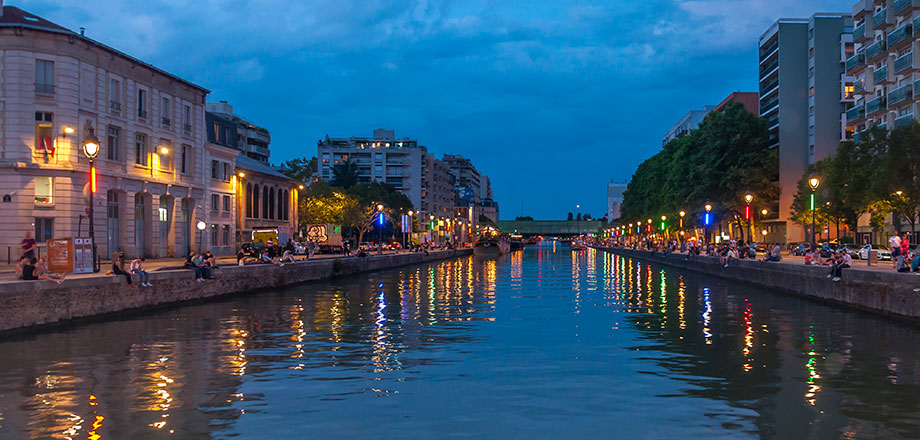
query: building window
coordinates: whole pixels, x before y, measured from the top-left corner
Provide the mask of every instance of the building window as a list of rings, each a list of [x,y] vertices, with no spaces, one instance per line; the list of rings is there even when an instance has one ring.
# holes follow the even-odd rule
[[[171,126],[170,111],[170,103],[169,99],[164,97],[162,100],[162,105],[161,114],[162,124],[166,126]]]
[[[277,198],[277,220],[284,220],[284,196],[285,192],[279,189],[277,192],[278,197]]]
[[[253,188],[251,184],[247,184],[246,197],[245,204],[246,202],[246,218],[253,218],[253,207],[252,203],[253,197]]]
[[[259,205],[260,197],[260,190],[258,185],[255,185],[253,191],[253,197],[251,198],[252,204],[252,218],[259,218],[260,210],[259,212],[260,203]]]
[[[850,84],[846,84],[844,90],[846,99],[852,99],[854,96],[854,85]]]
[[[219,245],[218,240],[218,229],[217,225],[212,224],[211,227],[211,246],[215,246]]]
[[[229,181],[230,179],[230,174],[229,163],[224,162],[220,165],[222,165],[221,174],[221,179],[225,181]]]
[[[288,219],[289,221],[290,201],[290,191],[285,189],[284,194],[284,216],[283,220],[287,221]]]
[[[107,148],[106,155],[107,159],[115,161],[120,161],[120,128],[111,126],[109,126],[107,132],[108,133],[107,138]]]
[[[49,112],[36,112],[35,115],[36,122],[35,129],[35,153],[45,153],[50,154],[53,158],[54,152],[53,119],[53,113]]]
[[[268,219],[270,214],[269,201],[269,187],[263,187],[262,200],[262,218]]]
[[[172,148],[172,145],[170,141],[161,139],[160,145],[158,149],[158,156],[159,166],[161,170],[172,170],[172,157],[175,153]]]
[[[810,87],[809,88],[809,97],[814,96],[815,92],[814,86]]]
[[[142,89],[138,89],[137,98],[138,113],[138,117],[142,119],[146,119],[147,115],[146,106],[147,108],[146,97],[146,91]]]
[[[191,126],[191,107],[188,105],[183,105],[183,125],[185,131],[191,131],[192,127]]]
[[[190,169],[190,146],[186,145],[182,145],[181,152],[181,163],[180,165],[181,169],[181,173],[188,174]]]
[[[809,68],[808,75],[809,78],[814,77],[815,71],[815,70],[814,66],[813,66]]]
[[[813,58],[814,56],[815,51],[814,48],[810,48],[809,51],[809,58]]]
[[[220,167],[220,162],[216,160],[212,160],[211,171],[211,175],[212,179],[219,179]]]
[[[47,176],[39,176],[35,178],[35,194],[34,196],[35,204],[44,205],[48,205],[53,204],[53,177]]]
[[[220,196],[216,194],[212,194],[211,197],[211,209],[215,211],[219,211],[220,209]]]
[[[269,191],[269,197],[268,214],[267,218],[271,219],[275,219],[275,189],[271,188]]]
[[[54,94],[55,90],[54,83],[54,62],[45,60],[35,60],[35,92],[42,94]]]
[[[54,222],[54,218],[35,218],[35,240],[39,243],[44,243],[53,239]]]
[[[110,109],[114,111],[121,111],[121,88],[120,81],[115,79],[110,79]]]
[[[223,209],[225,212],[229,212],[231,208],[231,199],[229,195],[225,195],[221,198],[223,198]]]
[[[223,225],[221,229],[222,229],[222,239],[221,244],[224,246],[230,246],[230,229],[229,225]]]
[[[147,148],[146,135],[139,133],[137,133],[135,137],[135,163],[139,165],[146,166],[148,165],[148,159]]]
[[[215,142],[219,142],[220,138],[219,137],[220,131],[220,127],[219,125],[216,121],[213,125],[213,137]]]

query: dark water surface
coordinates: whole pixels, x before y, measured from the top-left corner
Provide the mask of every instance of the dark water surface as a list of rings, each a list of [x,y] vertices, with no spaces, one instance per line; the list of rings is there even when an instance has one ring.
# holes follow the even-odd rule
[[[920,438],[920,329],[873,316],[593,251],[573,253],[565,246],[550,243],[496,260],[465,259],[389,271],[193,305],[0,341],[0,438],[147,439],[249,438],[260,439],[340,438],[760,438],[797,439]]]

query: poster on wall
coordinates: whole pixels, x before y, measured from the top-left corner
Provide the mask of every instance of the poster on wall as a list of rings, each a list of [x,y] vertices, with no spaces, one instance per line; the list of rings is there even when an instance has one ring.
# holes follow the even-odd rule
[[[48,255],[48,267],[50,272],[55,273],[70,273],[74,272],[74,247],[72,238],[57,239],[49,240],[47,245]]]

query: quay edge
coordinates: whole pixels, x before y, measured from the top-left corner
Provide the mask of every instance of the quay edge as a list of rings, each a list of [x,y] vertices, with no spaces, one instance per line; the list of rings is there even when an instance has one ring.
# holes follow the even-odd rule
[[[53,325],[68,323],[89,318],[98,318],[115,313],[133,311],[234,294],[240,294],[258,290],[279,288],[319,280],[472,255],[472,248],[431,252],[427,255],[420,253],[394,254],[362,258],[322,259],[276,265],[224,266],[217,269],[213,280],[197,283],[191,270],[150,271],[151,287],[128,287],[122,276],[109,276],[67,279],[61,286],[51,282],[21,281],[0,283],[0,333],[30,331]]]
[[[728,268],[719,263],[718,257],[698,256],[692,261],[687,261],[684,254],[670,254],[666,256],[659,252],[618,248],[596,247],[596,249],[624,257],[671,266],[730,280],[781,291],[906,320],[916,324],[920,323],[920,293],[914,292],[920,278],[911,274],[844,269],[842,278],[838,283],[826,278],[829,268],[825,266],[820,267],[788,264],[764,263],[758,260],[732,260]]]

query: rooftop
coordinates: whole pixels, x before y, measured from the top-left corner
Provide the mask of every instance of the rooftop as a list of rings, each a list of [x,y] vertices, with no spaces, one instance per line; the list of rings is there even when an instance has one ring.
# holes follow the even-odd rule
[[[259,161],[248,157],[244,154],[239,154],[234,161],[237,168],[252,172],[258,173],[281,179],[292,181],[293,179],[274,169],[274,168]]]

